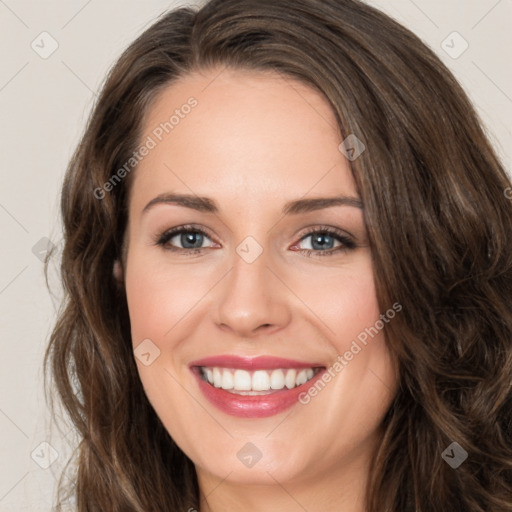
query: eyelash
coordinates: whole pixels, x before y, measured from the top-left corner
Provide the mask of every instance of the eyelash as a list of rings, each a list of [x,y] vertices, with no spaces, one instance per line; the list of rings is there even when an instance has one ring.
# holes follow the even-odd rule
[[[333,249],[326,250],[300,249],[295,251],[310,256],[315,253],[314,257],[318,256],[322,257],[332,255],[336,253],[351,250],[357,247],[354,241],[339,230],[330,227],[322,226],[318,226],[302,235],[299,242],[311,235],[318,234],[328,235],[343,244]],[[190,249],[167,246],[167,244],[174,236],[186,233],[199,233],[209,238],[212,238],[207,232],[192,225],[184,225],[164,232],[156,236],[154,240],[154,244],[172,252],[185,254],[189,256],[199,253],[206,248],[192,248]]]
[[[354,241],[339,230],[325,226],[319,226],[303,234],[298,243],[310,236],[316,234],[328,235],[342,244],[334,249],[329,249],[324,251],[311,249],[299,249],[295,252],[309,256],[318,257],[331,256],[340,252],[345,252],[356,248],[357,246]],[[212,238],[207,232],[192,225],[184,225],[164,232],[157,235],[154,240],[154,244],[161,247],[165,250],[183,254],[190,256],[200,253],[208,247],[198,247],[191,249],[187,249],[179,247],[167,246],[167,244],[174,236],[186,233],[199,233],[209,238]]]

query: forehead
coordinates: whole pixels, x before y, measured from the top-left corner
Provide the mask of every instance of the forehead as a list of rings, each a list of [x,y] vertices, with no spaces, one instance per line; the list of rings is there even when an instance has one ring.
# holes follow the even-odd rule
[[[151,141],[151,149],[138,165],[135,173],[132,193],[133,201],[137,203],[165,191],[178,191],[203,195],[215,194],[219,201],[237,196],[248,202],[271,198],[295,199],[306,194],[344,193],[356,196],[357,192],[347,161],[338,148],[341,138],[334,113],[325,97],[315,89],[294,79],[277,73],[216,68],[210,70],[192,73],[181,78],[159,93],[147,114],[143,127],[142,141]]]

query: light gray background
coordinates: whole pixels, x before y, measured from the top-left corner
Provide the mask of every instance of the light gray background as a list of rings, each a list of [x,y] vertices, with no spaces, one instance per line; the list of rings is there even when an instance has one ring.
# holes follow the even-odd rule
[[[124,48],[164,10],[195,2],[154,0],[142,2],[114,0],[58,0],[44,1],[0,0],[0,44],[2,59],[0,74],[0,173],[0,222],[2,245],[0,275],[1,343],[0,400],[0,512],[50,511],[55,481],[68,454],[73,432],[66,438],[51,426],[42,391],[42,356],[59,302],[60,292],[55,276],[52,280],[55,296],[48,295],[42,274],[43,264],[33,252],[34,245],[44,252],[46,237],[60,247],[60,222],[58,218],[58,193],[67,163],[84,127],[85,121],[108,69]],[[512,0],[372,0],[374,4],[411,29],[433,48],[461,82],[475,104],[506,167],[510,170],[512,109],[512,73],[510,49],[512,45]],[[58,44],[57,50],[45,60],[31,47],[33,40],[40,53],[50,48],[51,40],[39,34],[46,30]],[[453,59],[464,42],[457,36],[450,36],[456,30],[470,45],[463,54]],[[50,443],[59,457],[54,461],[47,445],[40,443]]]

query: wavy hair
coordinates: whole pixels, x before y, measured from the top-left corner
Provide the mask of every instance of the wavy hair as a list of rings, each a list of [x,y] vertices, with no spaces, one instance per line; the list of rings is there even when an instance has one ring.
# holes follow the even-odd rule
[[[373,463],[366,498],[367,512],[511,512],[512,500],[512,202],[506,197],[512,183],[495,153],[465,92],[442,62],[419,38],[383,13],[357,0],[211,0],[199,8],[182,7],[164,14],[126,49],[109,73],[66,172],[61,197],[64,243],[60,271],[65,297],[45,355],[45,381],[49,390],[50,381],[81,439],[72,457],[77,469],[67,494],[74,495],[78,512],[184,512],[199,507],[199,489],[193,464],[167,433],[145,395],[134,360],[126,295],[112,275],[113,262],[122,256],[131,179],[122,180],[100,199],[94,194],[128,161],[139,145],[143,120],[158,93],[189,72],[217,67],[273,72],[301,81],[321,92],[333,109],[343,138],[354,133],[368,149],[350,165],[362,200],[371,249],[379,306],[399,302],[404,309],[386,328],[386,339],[399,370],[399,390],[383,422],[383,436]],[[444,461],[441,453],[455,440],[469,455],[456,470]],[[57,510],[61,510],[64,485],[60,482]]]

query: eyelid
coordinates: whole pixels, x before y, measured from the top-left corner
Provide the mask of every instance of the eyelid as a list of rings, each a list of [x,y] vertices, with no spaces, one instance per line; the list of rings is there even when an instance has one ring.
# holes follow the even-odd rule
[[[303,229],[299,239],[300,240],[306,236],[310,235],[317,232],[327,232],[335,234],[341,237],[350,238],[355,242],[356,238],[353,234],[346,230],[332,226],[327,225],[323,225],[313,224]]]

